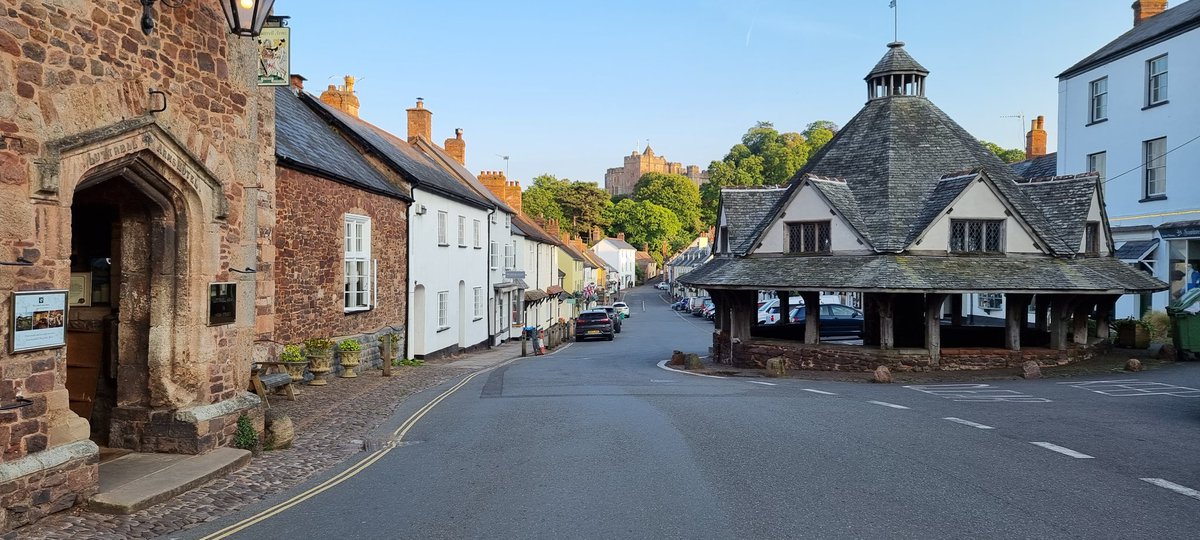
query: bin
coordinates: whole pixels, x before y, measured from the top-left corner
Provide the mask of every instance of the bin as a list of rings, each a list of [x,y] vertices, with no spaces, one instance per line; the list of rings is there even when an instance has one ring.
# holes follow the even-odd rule
[[[1168,306],[1167,311],[1171,320],[1173,343],[1176,349],[1178,360],[1196,360],[1200,354],[1200,313],[1197,313],[1197,307],[1200,307],[1200,289],[1192,289],[1186,293],[1177,301]]]

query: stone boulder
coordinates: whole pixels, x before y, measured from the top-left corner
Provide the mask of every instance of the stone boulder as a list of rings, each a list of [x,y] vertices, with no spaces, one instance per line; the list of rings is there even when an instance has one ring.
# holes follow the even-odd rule
[[[680,365],[684,365],[685,356],[683,352],[678,350],[674,350],[668,365],[674,365],[676,366]]]
[[[1131,358],[1127,362],[1125,366],[1125,371],[1136,372],[1142,371],[1143,367],[1140,360]]]
[[[1026,379],[1037,379],[1041,377],[1041,372],[1040,365],[1035,361],[1030,360],[1025,362],[1022,366],[1022,377]]]
[[[893,378],[890,369],[886,366],[881,365],[874,370],[872,380],[873,383],[893,383]]]
[[[765,373],[767,377],[773,378],[786,376],[786,359],[780,356],[771,358],[766,361]]]
[[[685,358],[685,369],[690,370],[699,370],[704,369],[704,365],[698,354],[691,353],[693,354],[687,354]]]
[[[264,415],[264,448],[275,450],[287,448],[293,443],[295,437],[294,426],[290,417],[283,413],[269,408]]]

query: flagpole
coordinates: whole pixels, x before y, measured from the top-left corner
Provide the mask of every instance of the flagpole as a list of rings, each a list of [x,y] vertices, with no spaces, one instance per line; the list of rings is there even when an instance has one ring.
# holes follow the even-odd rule
[[[891,5],[893,9],[894,13],[894,42],[898,40],[898,8],[896,0],[892,0]]]

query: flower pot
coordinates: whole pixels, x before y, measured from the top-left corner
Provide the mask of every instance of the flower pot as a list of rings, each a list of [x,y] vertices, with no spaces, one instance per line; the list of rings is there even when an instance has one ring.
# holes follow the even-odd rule
[[[304,377],[305,371],[309,363],[308,361],[302,361],[300,362],[284,362],[283,364],[293,383],[301,382]]]
[[[360,358],[361,350],[356,350],[352,351],[348,350],[342,350],[340,353],[341,364],[343,371],[339,377],[346,378],[354,378],[358,376],[353,369],[360,365]]]
[[[321,386],[327,384],[324,375],[331,370],[332,358],[332,351],[327,350],[323,351],[315,351],[306,353],[309,361],[309,371],[313,373],[314,377],[308,384],[312,386]]]

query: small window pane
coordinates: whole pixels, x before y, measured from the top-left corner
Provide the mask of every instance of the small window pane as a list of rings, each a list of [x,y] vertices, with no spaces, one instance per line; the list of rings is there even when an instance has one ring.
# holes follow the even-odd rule
[[[994,253],[1003,251],[1003,220],[951,220],[950,248],[951,252],[985,252]]]

